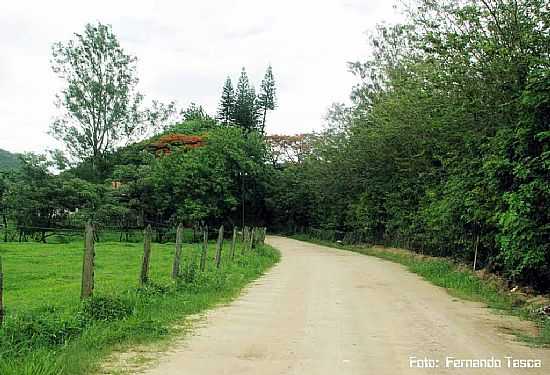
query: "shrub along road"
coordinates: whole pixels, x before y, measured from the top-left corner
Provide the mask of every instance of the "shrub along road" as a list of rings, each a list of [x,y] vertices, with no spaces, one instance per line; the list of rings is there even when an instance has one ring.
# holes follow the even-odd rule
[[[283,256],[280,263],[255,283],[235,303],[210,311],[201,327],[146,373],[150,375],[191,374],[401,374],[465,374],[548,374],[550,370],[550,350],[531,348],[515,341],[509,331],[529,328],[529,324],[514,317],[497,315],[482,305],[453,298],[442,289],[405,270],[403,266],[376,258],[281,237],[268,237],[268,243],[280,250]],[[454,367],[468,364],[467,360],[492,359],[500,361],[500,368],[469,370]],[[516,360],[533,360],[522,365],[537,365],[540,359],[543,367],[528,369],[511,367],[522,364]],[[440,366],[434,370],[419,367],[424,365]],[[489,361],[486,366],[499,364]]]

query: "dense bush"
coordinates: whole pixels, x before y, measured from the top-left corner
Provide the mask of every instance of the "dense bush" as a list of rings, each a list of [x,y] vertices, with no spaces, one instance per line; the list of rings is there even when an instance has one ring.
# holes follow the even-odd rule
[[[14,317],[13,319],[8,320],[0,331],[0,353],[15,353],[22,354],[42,346],[49,348],[62,345],[72,338],[79,335],[83,330],[86,323],[76,316],[63,316],[56,313],[36,312]]]
[[[134,307],[131,301],[119,297],[109,296],[94,296],[82,302],[81,315],[85,320],[96,321],[111,321],[123,319],[128,317],[134,312]]]

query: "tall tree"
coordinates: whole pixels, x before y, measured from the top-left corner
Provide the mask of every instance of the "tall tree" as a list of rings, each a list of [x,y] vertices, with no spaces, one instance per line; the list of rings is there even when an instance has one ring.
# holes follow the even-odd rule
[[[226,81],[223,87],[222,95],[219,107],[218,114],[218,119],[226,125],[230,123],[233,118],[233,115],[235,107],[235,92],[232,83],[231,78],[227,77]]]
[[[254,87],[250,83],[245,69],[243,66],[238,82],[236,91],[235,108],[233,116],[233,119],[236,124],[248,132],[252,131],[258,128],[258,109],[256,101],[256,96]]]
[[[101,163],[107,153],[128,140],[139,130],[139,107],[142,97],[136,90],[138,79],[136,75],[136,58],[124,52],[110,26],[99,23],[97,25],[87,24],[83,34],[75,34],[75,39],[65,42],[54,43],[52,50],[52,70],[65,81],[65,87],[57,97],[57,105],[63,109],[63,113],[51,126],[50,133],[64,142],[71,155],[80,160],[90,159],[96,178],[101,174]]]
[[[261,89],[260,93],[258,97],[258,104],[263,114],[262,122],[259,130],[263,133],[265,129],[266,118],[266,114],[268,110],[273,110],[277,107],[276,98],[276,94],[275,81],[274,79],[271,64],[267,69],[264,78],[261,83]]]

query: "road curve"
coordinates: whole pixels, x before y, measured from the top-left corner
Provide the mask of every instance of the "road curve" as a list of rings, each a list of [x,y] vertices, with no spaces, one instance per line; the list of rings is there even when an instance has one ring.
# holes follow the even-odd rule
[[[495,315],[479,304],[458,300],[396,264],[375,258],[284,238],[270,236],[266,241],[282,252],[282,261],[253,284],[234,303],[209,311],[203,325],[145,373],[150,375],[289,374],[303,375],[372,374],[550,374],[550,356],[547,350],[530,348],[516,342],[505,330],[522,324],[518,319]],[[470,360],[492,358],[500,362],[500,367],[479,369],[454,368],[455,365],[468,365]],[[543,368],[510,368],[507,357],[512,357],[511,366],[523,364],[514,360],[540,360]],[[499,366],[497,361],[488,361],[484,366]],[[447,357],[452,357],[460,362],[448,363]],[[522,363],[537,366],[536,361]],[[434,368],[423,368],[418,366],[438,366]]]

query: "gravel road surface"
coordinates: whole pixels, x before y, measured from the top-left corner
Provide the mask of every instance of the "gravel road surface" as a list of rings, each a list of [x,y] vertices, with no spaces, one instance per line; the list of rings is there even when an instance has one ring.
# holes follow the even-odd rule
[[[282,261],[253,284],[233,303],[210,311],[196,329],[145,373],[150,375],[291,374],[301,375],[376,374],[550,374],[550,351],[531,348],[517,342],[509,332],[518,329],[529,329],[529,324],[518,319],[495,314],[480,304],[460,300],[451,296],[444,290],[429,283],[397,264],[371,257],[271,235],[266,241],[282,253]],[[476,364],[468,360],[488,360],[484,365],[501,367],[476,369],[456,367]],[[538,361],[543,362],[540,368],[514,368],[514,365],[538,366]]]

